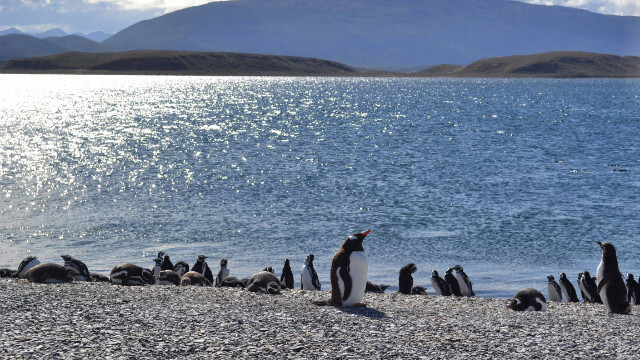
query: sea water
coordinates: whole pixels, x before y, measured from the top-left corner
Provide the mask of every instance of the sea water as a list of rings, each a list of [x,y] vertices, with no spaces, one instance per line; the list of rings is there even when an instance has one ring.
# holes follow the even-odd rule
[[[92,271],[107,274],[113,266],[128,261],[151,268],[159,250],[192,264],[200,253],[207,255],[210,266],[216,270],[220,258],[228,258],[231,275],[245,277],[269,265],[279,274],[285,257],[290,259],[298,287],[300,268],[307,253],[315,253],[315,265],[324,289],[330,288],[329,272],[331,257],[349,234],[372,229],[364,244],[369,256],[369,280],[397,288],[399,268],[411,262],[416,263],[415,285],[425,285],[433,295],[429,279],[432,268],[443,274],[447,267],[462,264],[479,296],[510,297],[522,286],[546,290],[546,275],[565,271],[573,281],[582,270],[596,271],[601,251],[595,241],[611,241],[616,247],[622,272],[640,272],[640,80],[616,79],[476,79],[219,77],[0,75],[0,267],[15,268],[26,255],[62,264],[61,254],[70,254],[84,261]]]

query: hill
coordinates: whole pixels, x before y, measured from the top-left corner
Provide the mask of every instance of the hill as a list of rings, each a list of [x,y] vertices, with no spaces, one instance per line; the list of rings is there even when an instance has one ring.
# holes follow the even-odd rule
[[[549,52],[538,54],[489,58],[476,61],[466,66],[440,65],[415,73],[416,76],[435,77],[548,77],[567,78],[590,77],[640,77],[640,57],[634,56],[622,56],[593,53],[579,52]]]
[[[10,59],[17,58],[23,58],[43,56],[53,54],[72,51],[91,52],[105,52],[110,49],[98,42],[75,35],[69,35],[61,37],[49,37],[42,39],[27,35],[21,34],[9,34],[11,35],[0,36],[0,64]]]
[[[117,51],[144,49],[238,52],[302,56],[328,59],[358,67],[384,69],[396,69],[439,64],[467,64],[479,58],[557,51],[583,51],[625,55],[640,55],[640,17],[609,16],[572,8],[536,5],[506,0],[273,0],[231,0],[211,3],[181,10],[134,24],[102,42]]]
[[[35,58],[10,60],[0,67],[0,72],[11,73],[82,73],[137,74],[208,75],[282,75],[286,76],[301,75],[312,75],[316,76],[356,74],[355,70],[343,64],[319,59],[295,57],[234,53],[216,53],[194,52],[164,51],[131,51],[114,53],[83,53],[71,52]]]

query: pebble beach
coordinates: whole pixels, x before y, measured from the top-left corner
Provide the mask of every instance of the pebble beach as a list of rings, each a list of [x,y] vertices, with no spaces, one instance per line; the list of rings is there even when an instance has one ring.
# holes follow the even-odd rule
[[[631,315],[608,315],[604,306],[595,304],[550,303],[547,312],[514,312],[506,309],[507,299],[401,295],[393,293],[365,295],[366,308],[320,307],[310,304],[313,300],[329,299],[328,291],[286,290],[280,296],[252,293],[240,289],[154,286],[127,287],[101,283],[34,284],[14,279],[1,279],[0,284],[1,309],[0,336],[0,359],[202,359],[225,358],[298,359],[330,358],[341,359],[466,359],[470,358],[549,359],[557,358],[598,359],[632,359],[638,356],[638,331],[640,327],[640,313],[634,308]]]

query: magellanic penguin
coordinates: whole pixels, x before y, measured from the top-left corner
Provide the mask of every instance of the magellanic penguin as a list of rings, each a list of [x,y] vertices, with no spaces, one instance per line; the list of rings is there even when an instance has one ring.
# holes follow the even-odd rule
[[[113,268],[109,277],[111,283],[128,286],[138,286],[155,284],[155,279],[151,270],[129,263],[123,263]]]
[[[407,295],[411,294],[413,286],[413,279],[412,274],[417,271],[417,266],[413,263],[409,263],[401,268],[399,272],[399,283],[398,292]]]
[[[553,275],[548,275],[547,278],[548,279],[547,286],[549,301],[553,301],[560,302],[562,301],[562,291],[559,285],[558,284],[555,280]]]
[[[476,296],[472,288],[472,283],[467,275],[463,270],[463,268],[459,265],[455,265],[454,267],[456,279],[458,282],[460,290],[463,296],[469,296],[467,297]]]
[[[199,273],[203,275],[209,282],[213,284],[214,283],[214,279],[211,271],[206,261],[205,260],[207,257],[203,255],[199,255],[197,261],[193,266],[191,270]]]
[[[220,269],[215,280],[215,287],[220,287],[223,279],[229,276],[231,271],[227,268],[228,260],[224,258],[220,260]]]
[[[454,268],[448,268],[445,273],[444,279],[446,283],[451,291],[451,294],[455,296],[463,296],[460,290],[460,288],[457,280],[454,274],[453,273]]]
[[[574,286],[571,283],[567,278],[566,274],[564,272],[560,272],[559,283],[561,289],[564,296],[567,300],[569,302],[579,302]]]
[[[369,281],[367,281],[365,292],[378,293],[384,293],[385,291],[390,285],[382,284],[378,285],[373,283]]]
[[[313,264],[314,256],[311,252],[307,257],[302,267],[301,272],[301,289],[306,290],[321,290],[321,285]]]
[[[73,277],[74,281],[92,281],[92,278],[88,269],[88,268],[84,262],[80,261],[69,255],[63,255],[61,256],[65,263],[63,266],[73,271]]]
[[[163,252],[159,252],[158,254],[158,258],[162,259],[161,266],[161,270],[169,270],[174,271],[174,266],[170,259],[169,255]]]
[[[183,261],[180,261],[175,264],[173,270],[181,277],[186,273],[189,271],[189,264]]]
[[[0,268],[0,278],[10,278],[17,277],[17,270],[14,270],[6,268],[2,268],[1,270]]]
[[[542,293],[535,289],[531,288],[527,288],[521,290],[517,292],[507,308],[511,309],[515,311],[546,311],[547,306],[546,301]]]
[[[597,275],[598,285],[597,289],[602,301],[610,313],[617,314],[629,314],[631,310],[627,297],[627,290],[621,274],[619,270],[615,247],[610,242],[598,242],[602,250],[602,258],[597,270]]]
[[[155,263],[153,268],[152,270],[154,277],[156,281],[159,279],[160,272],[162,271],[162,265],[161,267],[162,262],[162,258],[157,258],[153,259]]]
[[[293,289],[294,287],[294,277],[290,266],[290,262],[289,259],[285,259],[280,280],[281,285],[285,287],[287,289]]]
[[[444,296],[448,296],[452,295],[448,285],[447,284],[443,278],[439,276],[437,270],[432,270],[431,278],[431,282],[434,289],[437,295]]]
[[[19,265],[17,272],[17,277],[22,279],[26,279],[26,274],[29,270],[35,266],[39,265],[41,262],[34,256],[30,256],[26,258],[22,260],[22,261]]]
[[[591,301],[587,294],[587,293],[584,287],[583,277],[584,273],[582,272],[581,271],[578,275],[577,283],[578,287],[578,291],[579,290],[584,303],[590,303]]]
[[[222,280],[220,287],[245,288],[246,288],[246,284],[237,278],[232,276],[228,276]]]
[[[182,276],[180,282],[180,286],[192,286],[207,287],[211,287],[212,283],[207,279],[203,275],[196,271],[189,271]]]
[[[158,277],[157,283],[160,285],[179,285],[180,283],[181,278],[175,271],[171,270],[161,270]]]
[[[277,277],[273,273],[269,271],[264,270],[252,275],[247,286],[247,290],[252,292],[256,292],[268,294],[280,294],[280,283]]]
[[[61,265],[53,263],[42,263],[29,269],[26,274],[26,278],[29,282],[38,283],[64,283],[73,281],[73,270],[67,268]]]
[[[594,303],[598,303],[602,304],[602,301],[597,291],[597,286],[595,282],[588,271],[584,271],[582,279],[582,286],[585,291],[585,293],[589,299],[589,302]]]
[[[628,295],[627,300],[628,298],[629,303],[632,303],[637,306],[640,300],[640,286],[636,280],[634,278],[633,274],[629,273],[628,272],[626,282]]]

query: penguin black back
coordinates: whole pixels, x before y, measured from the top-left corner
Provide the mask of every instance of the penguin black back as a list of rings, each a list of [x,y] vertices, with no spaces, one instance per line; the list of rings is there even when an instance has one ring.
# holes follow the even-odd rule
[[[559,282],[559,284],[563,292],[563,293],[569,302],[579,302],[574,286],[571,283],[567,278],[566,274],[563,272],[560,273]]]
[[[457,296],[462,296],[457,279],[453,273],[454,268],[448,268],[445,273],[444,279],[450,290],[452,295]]]
[[[602,252],[601,262],[598,268],[598,284],[597,291],[600,296],[602,301],[610,313],[621,314],[628,314],[631,310],[627,297],[627,290],[621,274],[619,270],[615,247],[610,242],[596,242],[600,245]]]
[[[399,288],[398,292],[405,294],[411,294],[413,286],[413,279],[412,274],[417,271],[417,266],[413,263],[409,263],[401,268],[399,272]]]
[[[290,266],[290,262],[289,259],[285,259],[284,265],[281,276],[280,280],[281,284],[285,286],[285,288],[289,289],[293,289],[294,287],[294,277]]]

